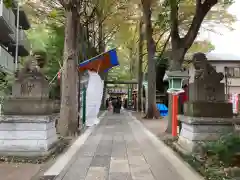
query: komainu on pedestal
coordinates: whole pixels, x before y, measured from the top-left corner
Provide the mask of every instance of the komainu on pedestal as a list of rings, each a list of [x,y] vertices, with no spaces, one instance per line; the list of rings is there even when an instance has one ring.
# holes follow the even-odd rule
[[[216,140],[223,135],[234,131],[234,124],[240,123],[240,119],[233,118],[232,104],[225,101],[224,84],[220,82],[222,81],[224,77],[222,73],[217,72],[209,63],[204,53],[195,53],[192,60],[195,70],[194,82],[189,84],[189,101],[184,104],[184,115],[179,115],[179,119],[182,123],[182,127],[178,141],[178,145],[189,153],[194,152],[198,150],[199,143]]]
[[[42,67],[44,66],[43,59],[36,55],[34,55],[29,57],[24,66],[20,71],[16,73],[16,79],[12,87],[12,94],[5,99],[2,109],[3,114],[0,120],[0,139],[2,143],[0,145],[0,155],[23,156],[38,156],[45,155],[54,145],[58,140],[57,133],[56,135],[55,121],[58,115],[59,109],[59,103],[50,99],[49,98],[49,88],[48,81],[42,72]]]

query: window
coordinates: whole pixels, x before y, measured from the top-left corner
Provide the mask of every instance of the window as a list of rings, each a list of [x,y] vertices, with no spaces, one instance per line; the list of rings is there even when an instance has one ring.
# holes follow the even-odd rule
[[[234,76],[236,77],[240,77],[240,68],[234,68]]]
[[[226,68],[226,72],[228,76],[229,77],[239,77],[240,79],[240,67],[228,67]]]

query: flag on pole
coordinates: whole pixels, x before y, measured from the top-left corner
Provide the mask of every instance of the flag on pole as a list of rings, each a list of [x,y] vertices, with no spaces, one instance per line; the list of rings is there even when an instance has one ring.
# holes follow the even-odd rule
[[[79,71],[82,72],[86,70],[93,70],[97,72],[106,72],[112,68],[119,65],[116,49],[112,49],[97,56],[83,62],[79,64]]]

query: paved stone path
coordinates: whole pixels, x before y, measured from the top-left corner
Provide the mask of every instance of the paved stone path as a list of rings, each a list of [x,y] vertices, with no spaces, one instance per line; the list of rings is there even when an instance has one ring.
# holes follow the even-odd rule
[[[177,173],[176,169],[172,165],[166,158],[166,154],[162,153],[156,147],[141,127],[139,129],[139,124],[135,121],[126,113],[116,114],[108,113],[79,150],[72,163],[61,177],[59,176],[56,180],[184,180],[181,175]]]

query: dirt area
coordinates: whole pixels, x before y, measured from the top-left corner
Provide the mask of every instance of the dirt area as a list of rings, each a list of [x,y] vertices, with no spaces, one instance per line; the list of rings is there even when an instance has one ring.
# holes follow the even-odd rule
[[[0,162],[0,179],[3,180],[38,180],[40,175],[42,175],[45,170],[51,166],[55,161],[57,155],[51,157],[45,162],[43,162],[39,164],[35,163],[27,163],[23,161],[22,163],[20,162]]]
[[[139,121],[140,120],[143,125],[150,131],[158,137],[162,139],[163,139],[170,136],[169,134],[165,133],[165,130],[167,126],[167,119],[168,121],[167,117],[165,117],[158,119],[144,119],[144,114],[140,112],[132,112],[132,115],[136,117]]]
[[[37,157],[36,158],[18,157],[12,156],[14,157],[0,157],[0,179],[3,180],[39,180],[39,178],[55,161],[58,156],[67,151],[68,147],[75,141],[77,137],[72,137],[68,139],[61,140],[49,156]]]
[[[36,174],[37,174],[41,167],[41,165],[37,164],[28,164],[10,163],[0,163],[0,174],[1,180],[31,180],[32,177]]]

